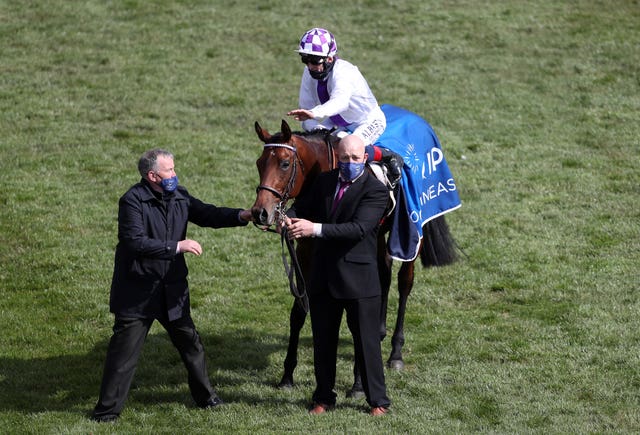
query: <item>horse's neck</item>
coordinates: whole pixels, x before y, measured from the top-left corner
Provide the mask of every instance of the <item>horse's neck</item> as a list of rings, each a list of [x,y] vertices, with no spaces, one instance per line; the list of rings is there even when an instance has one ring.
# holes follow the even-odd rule
[[[331,138],[327,135],[325,138],[315,137],[311,138],[307,138],[307,142],[310,148],[313,149],[313,153],[315,157],[315,161],[318,168],[318,172],[324,172],[333,169],[337,166],[336,161],[337,161],[334,148],[331,142]]]
[[[295,141],[297,144],[303,176],[303,181],[297,196],[301,196],[308,192],[309,188],[315,179],[320,173],[334,169],[336,160],[333,148],[329,142],[328,137],[324,138],[317,135],[310,136],[306,135],[299,135]]]

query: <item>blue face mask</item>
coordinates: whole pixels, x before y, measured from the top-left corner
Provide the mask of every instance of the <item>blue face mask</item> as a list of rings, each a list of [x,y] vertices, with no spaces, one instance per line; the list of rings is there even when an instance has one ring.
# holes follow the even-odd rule
[[[338,166],[339,170],[341,176],[344,181],[351,181],[358,177],[364,170],[365,162],[360,163],[348,162],[349,163],[342,162],[338,162]]]
[[[160,185],[165,192],[171,192],[175,191],[178,185],[178,179],[177,175],[170,178],[164,179],[161,180]]]

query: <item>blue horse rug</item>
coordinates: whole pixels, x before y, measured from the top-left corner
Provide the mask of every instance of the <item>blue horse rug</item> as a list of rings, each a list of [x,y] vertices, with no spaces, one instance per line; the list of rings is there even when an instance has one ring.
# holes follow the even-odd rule
[[[423,119],[414,113],[392,105],[381,105],[387,120],[387,127],[376,143],[376,145],[387,148],[403,157],[404,163],[396,207],[397,207],[387,245],[390,256],[398,261],[413,261],[417,257],[423,234],[423,227],[427,222],[461,206],[456,185],[447,164],[439,141],[431,126]]]

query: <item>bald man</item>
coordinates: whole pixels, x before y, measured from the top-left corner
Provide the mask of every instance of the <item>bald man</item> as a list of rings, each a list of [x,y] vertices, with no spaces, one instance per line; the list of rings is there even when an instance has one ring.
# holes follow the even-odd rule
[[[388,189],[366,170],[367,155],[363,141],[353,135],[341,140],[338,147],[338,169],[319,175],[309,195],[297,201],[288,212],[284,223],[291,238],[314,237],[312,273],[308,288],[314,349],[314,367],[316,383],[310,414],[321,414],[334,408],[336,403],[335,382],[339,331],[343,312],[346,312],[347,323],[353,336],[356,362],[361,369],[363,385],[371,415],[382,415],[387,413],[390,403],[386,390],[379,332],[381,293],[377,264],[377,237],[380,221],[387,205]]]

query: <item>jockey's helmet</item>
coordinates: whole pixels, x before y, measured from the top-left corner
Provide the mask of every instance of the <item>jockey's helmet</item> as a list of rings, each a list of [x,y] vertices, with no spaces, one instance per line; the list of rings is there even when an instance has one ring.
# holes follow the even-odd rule
[[[337,45],[334,37],[328,30],[320,28],[313,28],[304,33],[300,41],[298,52],[302,54],[306,54],[324,57],[335,56],[337,52]]]
[[[299,47],[297,51],[300,55],[303,63],[307,64],[312,63],[317,65],[324,64],[323,72],[314,71],[310,71],[313,78],[323,80],[331,70],[333,66],[333,62],[327,62],[327,57],[335,57],[337,50],[337,44],[333,35],[328,30],[321,28],[314,28],[309,30],[301,37]]]

